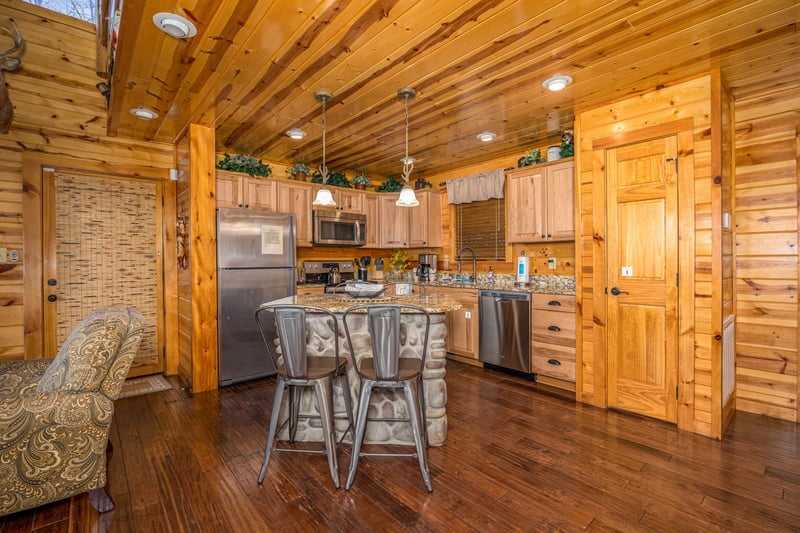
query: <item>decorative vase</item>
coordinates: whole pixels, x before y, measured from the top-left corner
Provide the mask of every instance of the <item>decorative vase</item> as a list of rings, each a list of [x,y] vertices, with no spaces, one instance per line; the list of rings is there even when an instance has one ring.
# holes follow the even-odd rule
[[[294,179],[298,181],[306,181],[307,175],[304,171],[299,171],[294,174]]]
[[[367,187],[363,184],[359,183],[355,183],[354,186],[355,189],[360,190],[365,190],[366,188]]]

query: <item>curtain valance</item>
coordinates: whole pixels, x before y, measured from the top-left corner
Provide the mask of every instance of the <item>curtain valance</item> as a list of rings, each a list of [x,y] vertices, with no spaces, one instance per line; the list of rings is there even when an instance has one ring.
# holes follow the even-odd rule
[[[503,190],[505,174],[504,169],[500,169],[493,171],[489,171],[461,178],[446,180],[448,204],[460,204],[486,200],[494,198],[500,199],[504,197]]]

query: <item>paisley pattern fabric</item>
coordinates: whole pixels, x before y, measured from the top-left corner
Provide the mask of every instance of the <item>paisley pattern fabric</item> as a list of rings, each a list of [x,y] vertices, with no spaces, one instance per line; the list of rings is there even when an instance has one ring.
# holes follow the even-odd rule
[[[77,326],[55,358],[0,363],[0,516],[24,510],[103,486],[106,481],[106,447],[113,414],[114,400],[118,397],[142,337],[146,325],[140,311],[131,308],[105,308],[94,311]]]

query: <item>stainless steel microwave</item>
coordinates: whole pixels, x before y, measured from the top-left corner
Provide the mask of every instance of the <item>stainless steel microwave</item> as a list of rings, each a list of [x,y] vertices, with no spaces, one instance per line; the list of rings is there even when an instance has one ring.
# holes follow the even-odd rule
[[[313,244],[324,246],[344,246],[359,247],[366,245],[366,215],[354,213],[347,213],[339,211],[313,210]]]

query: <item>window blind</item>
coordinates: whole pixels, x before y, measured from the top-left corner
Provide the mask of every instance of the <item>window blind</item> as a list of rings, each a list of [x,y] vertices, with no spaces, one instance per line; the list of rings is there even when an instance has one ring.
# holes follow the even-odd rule
[[[465,246],[471,246],[475,251],[477,260],[496,260],[505,261],[506,244],[505,239],[505,199],[491,199],[482,201],[456,205],[456,246],[458,251]]]

